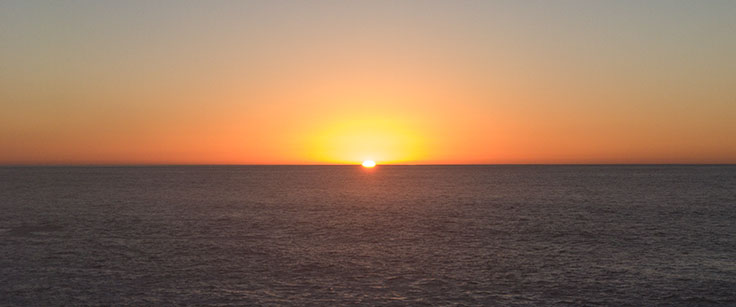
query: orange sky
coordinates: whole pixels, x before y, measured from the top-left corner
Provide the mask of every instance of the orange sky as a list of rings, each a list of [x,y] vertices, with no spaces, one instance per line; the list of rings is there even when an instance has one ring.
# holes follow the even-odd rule
[[[736,76],[735,3],[669,1],[641,3],[541,2],[329,2],[175,2],[160,4],[145,2],[106,3],[5,1],[0,4],[0,37],[5,42],[0,50],[0,164],[327,164],[358,163],[369,158],[380,163],[432,164],[523,163],[736,163]]]

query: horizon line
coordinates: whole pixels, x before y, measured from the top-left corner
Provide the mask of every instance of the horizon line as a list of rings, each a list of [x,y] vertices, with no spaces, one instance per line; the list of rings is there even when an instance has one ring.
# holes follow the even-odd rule
[[[17,167],[185,167],[189,166],[194,167],[234,167],[271,166],[353,166],[361,167],[361,163],[349,164],[209,164],[205,163],[199,164],[193,164],[139,163],[113,163],[109,164],[101,163],[92,163],[88,164],[78,163],[62,164],[52,163],[46,164],[41,163],[37,164],[0,164],[0,167],[6,168]],[[377,164],[376,167],[385,166],[736,166],[736,163],[439,163],[403,164]]]

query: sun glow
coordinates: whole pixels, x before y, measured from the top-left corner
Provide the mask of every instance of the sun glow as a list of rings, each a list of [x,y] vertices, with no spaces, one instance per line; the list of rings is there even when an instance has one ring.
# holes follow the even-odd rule
[[[367,160],[362,163],[362,166],[367,168],[371,168],[376,166],[376,163],[373,161],[371,160]]]
[[[309,132],[308,142],[305,146],[308,150],[310,159],[330,164],[362,164],[368,161],[380,161],[384,164],[390,164],[403,163],[420,159],[425,150],[425,138],[418,133],[421,129],[413,122],[388,116],[362,116],[357,119],[346,114],[336,119],[326,119],[321,127]]]

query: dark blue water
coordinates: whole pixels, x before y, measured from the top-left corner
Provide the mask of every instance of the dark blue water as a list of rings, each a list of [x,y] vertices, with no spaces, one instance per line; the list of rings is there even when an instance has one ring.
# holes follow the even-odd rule
[[[292,166],[224,167],[64,167],[0,168],[0,305],[42,305],[115,304],[138,305],[187,304],[241,305],[245,304],[308,305],[382,304],[471,305],[677,305],[736,304],[736,166],[380,166],[371,171],[351,166]]]

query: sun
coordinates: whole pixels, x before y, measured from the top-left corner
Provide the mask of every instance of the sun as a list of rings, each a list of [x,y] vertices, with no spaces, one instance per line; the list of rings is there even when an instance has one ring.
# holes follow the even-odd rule
[[[370,160],[367,160],[362,163],[363,168],[364,167],[371,168],[376,166],[376,163],[374,161]]]

